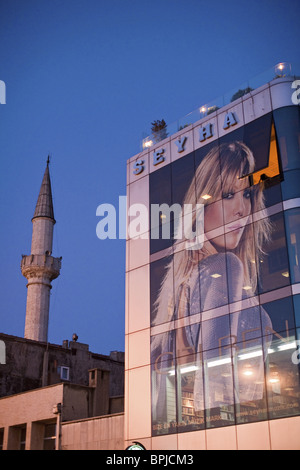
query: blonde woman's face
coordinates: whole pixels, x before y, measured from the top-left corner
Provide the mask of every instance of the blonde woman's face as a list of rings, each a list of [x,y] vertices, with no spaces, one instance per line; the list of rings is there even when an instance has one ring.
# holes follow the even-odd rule
[[[221,236],[214,239],[213,242],[217,248],[224,250],[225,248],[231,250],[235,249],[238,245],[242,236],[251,212],[251,194],[246,182],[237,179],[235,183],[230,191],[223,193],[221,201],[208,205],[205,210],[204,227],[206,233],[216,228],[224,225],[225,231],[225,237]]]

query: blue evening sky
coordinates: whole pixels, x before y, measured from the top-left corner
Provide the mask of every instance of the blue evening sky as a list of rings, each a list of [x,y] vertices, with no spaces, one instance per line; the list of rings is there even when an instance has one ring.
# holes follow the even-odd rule
[[[270,68],[281,61],[300,62],[300,0],[226,0],[0,0],[0,79],[6,83],[6,105],[0,105],[0,217],[1,223],[0,332],[23,337],[26,305],[26,280],[20,273],[21,254],[30,254],[32,227],[31,222],[48,154],[52,156],[50,166],[56,223],[54,234],[53,256],[63,256],[61,276],[52,283],[50,310],[49,342],[60,344],[76,332],[81,342],[88,343],[93,352],[108,354],[112,350],[124,350],[125,296],[125,240],[99,240],[96,235],[96,209],[99,204],[110,203],[118,207],[118,197],[126,194],[126,160],[140,151],[140,139],[150,133],[151,121],[163,118],[170,123]]]

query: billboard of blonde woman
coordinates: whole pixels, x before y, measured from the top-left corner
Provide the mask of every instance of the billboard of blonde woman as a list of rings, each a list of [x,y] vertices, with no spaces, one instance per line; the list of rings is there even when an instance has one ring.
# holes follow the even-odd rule
[[[152,301],[151,326],[161,325],[159,332],[151,337],[152,387],[152,412],[153,434],[167,433],[234,424],[237,416],[241,422],[259,419],[266,419],[266,400],[264,380],[264,365],[272,335],[272,323],[268,314],[259,303],[257,294],[264,249],[272,238],[273,225],[265,211],[264,186],[262,182],[254,184],[250,176],[258,167],[253,151],[241,140],[223,140],[202,149],[202,156],[189,181],[182,204],[204,203],[204,238],[198,248],[187,249],[181,240],[175,240],[166,256],[152,264]],[[263,157],[256,141],[260,161],[267,161],[270,142],[270,127],[265,132]]]

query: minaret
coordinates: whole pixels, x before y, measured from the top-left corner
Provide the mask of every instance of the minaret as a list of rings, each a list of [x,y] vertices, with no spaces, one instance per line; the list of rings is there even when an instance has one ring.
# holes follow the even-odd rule
[[[61,258],[56,258],[52,257],[53,228],[55,224],[49,168],[49,158],[48,156],[47,164],[39,194],[32,222],[33,226],[32,233],[31,255],[22,255],[21,268],[22,274],[28,279],[27,290],[27,299],[25,329],[24,337],[30,339],[43,342],[47,342],[48,334],[48,326],[49,312],[51,281],[59,276],[61,265]]]

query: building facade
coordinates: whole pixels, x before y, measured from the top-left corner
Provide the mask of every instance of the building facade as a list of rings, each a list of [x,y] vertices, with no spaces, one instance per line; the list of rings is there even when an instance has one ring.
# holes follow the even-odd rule
[[[255,90],[248,89],[243,96],[222,107],[207,109],[204,117],[158,142],[148,142],[149,146],[127,162],[128,229],[126,271],[125,415],[125,445],[138,440],[148,449],[255,449],[300,448],[299,434],[300,426],[299,336],[300,318],[300,271],[299,262],[300,240],[300,135],[299,80],[289,76],[279,76]]]

